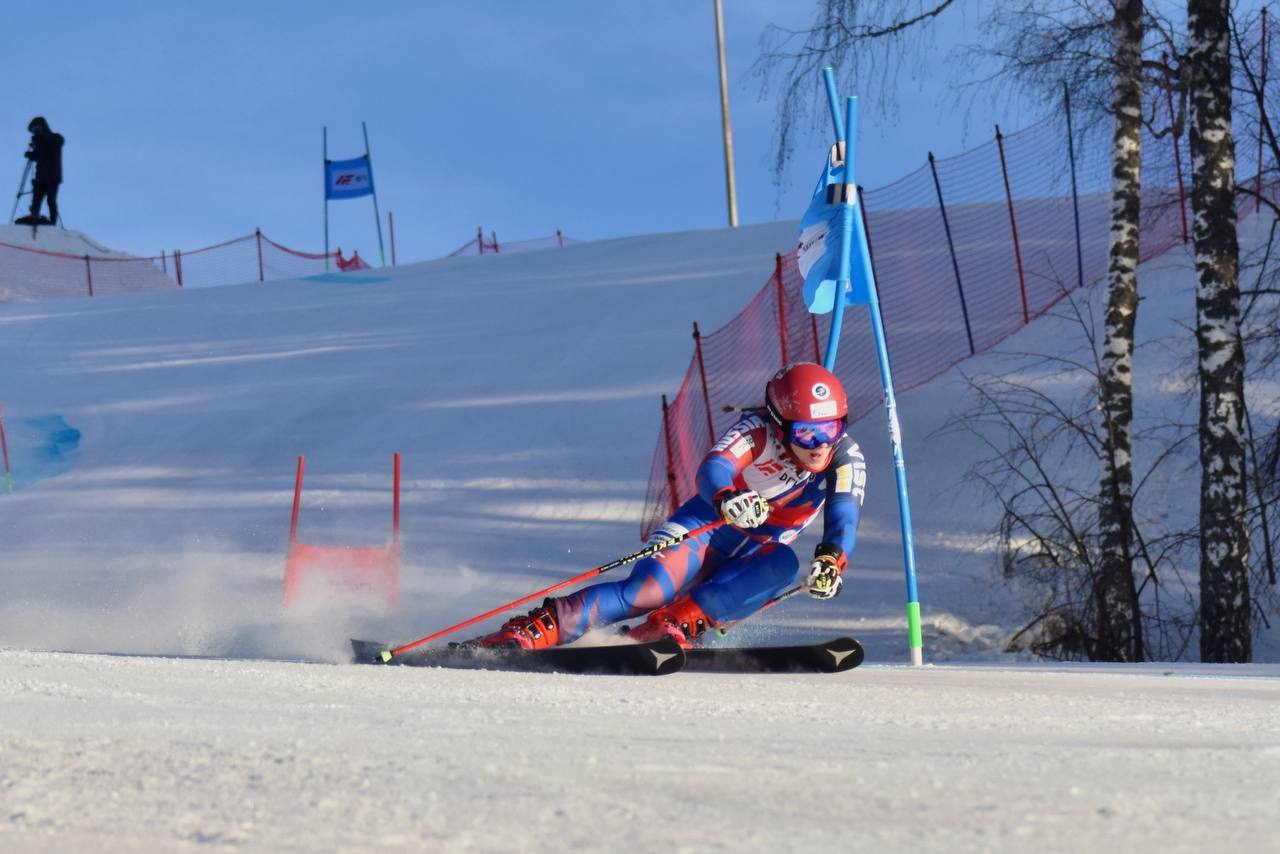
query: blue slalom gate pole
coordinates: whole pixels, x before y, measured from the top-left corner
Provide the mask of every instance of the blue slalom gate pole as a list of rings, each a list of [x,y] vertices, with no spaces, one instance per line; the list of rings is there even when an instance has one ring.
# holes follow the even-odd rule
[[[380,219],[376,191],[376,181],[373,185],[373,191],[372,195],[375,212],[375,221],[379,241],[380,257],[380,265],[385,267],[386,263]],[[362,121],[362,128],[366,150],[365,155],[366,159],[370,161],[370,175],[372,175],[371,158],[369,147],[366,122]]]
[[[923,664],[921,623],[906,472],[892,376],[874,272],[870,259],[870,250],[863,220],[855,211],[858,199],[853,166],[853,147],[856,140],[856,98],[847,98],[845,122],[841,122],[832,68],[825,68],[824,77],[838,144],[843,141],[845,166],[844,185],[839,188],[841,211],[840,260],[835,302],[824,367],[834,371],[846,297],[853,289],[853,276],[860,276],[860,283],[865,284],[883,391],[897,487],[906,582],[908,630],[911,663],[917,667]],[[854,238],[858,241],[859,269],[851,269]]]
[[[843,127],[836,120],[837,144],[844,143],[845,182],[840,188],[840,249],[839,270],[831,324],[823,366],[834,372],[843,323],[844,307],[846,303],[846,294],[852,290],[851,259],[855,220],[856,184],[854,180],[852,158],[848,155],[852,148],[848,141],[856,138],[856,98],[850,97],[847,102],[846,120]],[[834,80],[828,77],[828,95],[834,108]],[[855,193],[854,199],[848,198],[851,191]],[[848,132],[848,138],[842,133],[846,128]]]

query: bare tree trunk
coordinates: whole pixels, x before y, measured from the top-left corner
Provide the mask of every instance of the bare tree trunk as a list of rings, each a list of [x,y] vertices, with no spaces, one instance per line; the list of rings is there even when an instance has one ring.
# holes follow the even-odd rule
[[[1105,423],[1099,503],[1100,570],[1095,592],[1095,660],[1139,661],[1145,658],[1136,586],[1132,568],[1132,486],[1131,431],[1133,415],[1132,365],[1138,292],[1137,281],[1140,205],[1143,7],[1142,0],[1119,0],[1111,26],[1114,42],[1112,189],[1107,313],[1101,362],[1099,401]]]
[[[1198,284],[1196,301],[1200,386],[1200,421],[1199,432],[1201,472],[1200,535],[1201,660],[1208,662],[1245,662],[1251,660],[1251,608],[1248,577],[1249,543],[1246,521],[1246,467],[1243,428],[1243,354],[1239,334],[1238,249],[1234,200],[1234,146],[1231,116],[1232,102],[1229,21],[1230,0],[1188,0],[1189,52],[1184,68],[1188,74],[1191,106],[1190,141],[1193,169],[1192,198],[1195,221],[1193,235]]]

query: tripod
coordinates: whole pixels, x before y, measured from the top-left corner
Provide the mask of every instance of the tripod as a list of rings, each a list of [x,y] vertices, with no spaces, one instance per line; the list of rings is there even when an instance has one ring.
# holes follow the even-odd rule
[[[10,224],[14,221],[19,204],[22,196],[28,193],[23,189],[27,184],[27,180],[33,163],[29,159],[25,165],[13,207],[10,217]]]

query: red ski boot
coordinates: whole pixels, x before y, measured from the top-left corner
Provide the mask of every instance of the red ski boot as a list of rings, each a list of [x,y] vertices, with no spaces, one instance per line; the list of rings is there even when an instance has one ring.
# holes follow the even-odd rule
[[[547,599],[542,606],[533,610],[527,615],[513,618],[504,623],[498,631],[464,643],[463,646],[502,647],[517,647],[527,650],[540,649],[557,645],[559,641],[559,626],[552,600]]]
[[[692,641],[704,633],[707,629],[716,627],[717,623],[708,616],[690,596],[685,596],[650,613],[645,622],[633,628],[628,635],[641,642],[648,642],[671,636],[683,647],[687,649],[692,648]]]

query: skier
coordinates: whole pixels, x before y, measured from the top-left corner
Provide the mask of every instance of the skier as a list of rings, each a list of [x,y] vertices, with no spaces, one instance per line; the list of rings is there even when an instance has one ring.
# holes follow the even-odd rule
[[[471,641],[466,645],[542,648],[572,642],[591,628],[648,614],[647,620],[630,631],[630,637],[647,642],[670,635],[687,648],[705,631],[749,616],[792,584],[799,570],[799,560],[789,545],[824,510],[824,535],[809,565],[803,586],[812,597],[826,600],[840,593],[849,555],[853,549],[866,481],[865,459],[857,443],[846,434],[847,398],[839,379],[818,364],[800,363],[783,368],[767,384],[764,414],[748,414],[727,431],[707,454],[697,472],[698,493],[682,505],[650,539],[668,540],[721,518],[725,524],[637,562],[627,580],[595,584],[568,596],[547,598],[539,608],[506,622],[498,631]]]
[[[14,220],[20,224],[58,224],[57,194],[62,178],[62,148],[65,142],[63,135],[51,131],[45,117],[37,116],[28,124],[28,131],[32,134],[30,144],[25,157],[35,163],[35,173],[32,183],[32,199],[30,216]],[[47,198],[49,213],[48,219],[40,217],[40,207]]]

